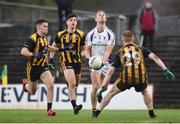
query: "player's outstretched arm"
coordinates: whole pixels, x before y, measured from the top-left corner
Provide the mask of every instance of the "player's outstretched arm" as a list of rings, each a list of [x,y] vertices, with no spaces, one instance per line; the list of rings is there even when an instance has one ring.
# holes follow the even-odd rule
[[[36,53],[34,53],[30,52],[28,48],[24,47],[23,47],[21,51],[21,55],[28,57],[32,57],[40,59],[41,58],[46,54],[42,52],[43,51]]]
[[[164,72],[164,76],[165,75],[167,79],[175,80],[176,79],[173,73],[168,69],[167,68]]]
[[[59,51],[59,48],[52,46],[48,45],[48,49],[46,49],[50,52],[55,52]]]
[[[164,72],[164,76],[165,75],[167,79],[175,80],[175,76],[174,75],[165,65],[160,58],[153,53],[151,53],[147,56],[154,61]]]

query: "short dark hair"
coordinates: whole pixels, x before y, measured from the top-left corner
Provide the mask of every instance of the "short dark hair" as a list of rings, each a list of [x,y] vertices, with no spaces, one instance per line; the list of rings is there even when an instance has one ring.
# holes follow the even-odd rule
[[[77,16],[73,13],[69,14],[66,18],[66,21],[71,18],[75,17],[77,20]]]
[[[35,23],[35,25],[38,25],[43,23],[47,23],[49,22],[45,19],[38,19]]]

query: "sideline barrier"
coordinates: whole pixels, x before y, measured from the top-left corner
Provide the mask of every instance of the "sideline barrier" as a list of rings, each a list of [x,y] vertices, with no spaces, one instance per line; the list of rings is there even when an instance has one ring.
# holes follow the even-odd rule
[[[46,107],[46,97],[47,91],[45,85],[41,84],[40,83],[39,88],[34,96],[26,93],[22,90],[22,85],[17,84],[15,85],[9,85],[5,88],[1,87],[1,84],[0,87],[0,108],[7,109],[13,108],[34,109],[45,109]],[[119,110],[130,109],[146,109],[141,93],[139,93],[135,92],[134,88],[129,89],[131,90],[127,90],[113,97],[109,105],[104,109],[115,109]],[[67,92],[67,86],[63,84],[55,84],[54,87],[54,99],[53,108],[56,109],[72,109],[71,103],[69,102]],[[92,85],[87,85],[81,84],[77,89],[77,102],[78,104],[82,103],[83,105],[83,109],[91,109],[91,104],[90,97]],[[149,84],[148,89],[150,92],[152,96],[153,93],[153,86]],[[111,84],[108,88],[108,91],[112,86]],[[103,93],[103,95],[107,93],[107,91]]]

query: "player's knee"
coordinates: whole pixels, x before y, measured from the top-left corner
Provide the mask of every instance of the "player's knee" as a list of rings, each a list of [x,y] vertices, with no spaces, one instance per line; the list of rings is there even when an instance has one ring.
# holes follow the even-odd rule
[[[30,94],[35,95],[37,90],[37,88],[33,88],[35,89],[29,90],[29,92]]]
[[[97,90],[101,87],[100,83],[94,83],[93,85],[93,89]]]
[[[93,87],[92,92],[96,93],[97,92],[99,88],[97,87]]]
[[[72,89],[76,88],[76,82],[72,82],[69,84],[69,88],[73,88]]]
[[[99,86],[98,88],[98,85],[94,85],[93,88],[94,90],[98,90]]]
[[[52,77],[50,78],[49,78],[48,82],[47,80],[48,84],[53,85],[54,81],[53,77]]]
[[[52,89],[53,87],[53,83],[48,83],[47,86],[48,89]]]

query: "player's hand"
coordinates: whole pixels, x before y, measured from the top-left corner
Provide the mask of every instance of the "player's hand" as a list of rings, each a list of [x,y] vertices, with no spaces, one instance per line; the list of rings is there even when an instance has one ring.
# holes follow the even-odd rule
[[[101,69],[104,65],[108,65],[110,63],[108,62],[102,62]]]
[[[105,63],[103,62],[101,66],[101,68],[107,63]]]
[[[109,63],[108,61],[104,62],[103,61],[103,66],[106,65],[110,64]]]
[[[164,76],[165,75],[167,79],[175,80],[176,79],[173,73],[168,69],[167,68],[164,72]]]
[[[65,50],[59,47],[59,52],[63,52]]]
[[[68,45],[69,46],[65,46],[64,48],[59,47],[59,52],[66,51],[70,51],[77,50],[75,48],[71,47]]]
[[[44,54],[41,52],[37,52],[39,53],[35,53],[34,52],[33,57],[39,59],[44,57]]]
[[[54,70],[55,68],[55,64],[52,57],[51,59],[50,57],[48,65],[50,69]]]

